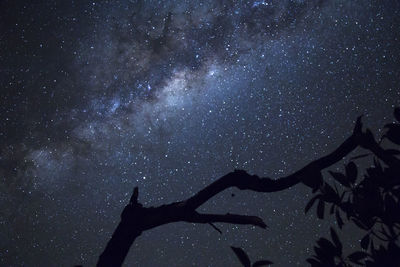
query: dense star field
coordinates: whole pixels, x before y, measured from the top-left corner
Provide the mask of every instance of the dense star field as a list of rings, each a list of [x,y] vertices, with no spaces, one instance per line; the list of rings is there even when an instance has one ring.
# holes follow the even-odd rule
[[[0,266],[71,266],[75,264],[94,265],[117,224],[134,186],[139,186],[139,201],[147,206],[165,204],[187,198],[222,175],[235,169],[243,169],[258,175],[277,178],[290,173],[333,150],[350,135],[357,116],[364,114],[364,124],[378,133],[385,122],[391,122],[393,106],[400,105],[400,1],[282,0],[242,1],[35,1],[2,0],[0,7]],[[230,212],[261,216],[269,226],[267,230],[246,226],[219,224],[222,236],[210,226],[182,223],[170,224],[144,233],[132,247],[126,261],[126,266],[241,266],[229,246],[242,247],[254,260],[266,258],[281,266],[303,266],[317,238],[329,235],[329,227],[334,221],[319,221],[313,211],[304,216],[304,207],[310,197],[310,189],[300,185],[280,193],[266,194],[227,190],[200,209],[209,212]],[[345,229],[341,236],[347,249],[361,237],[351,229]]]

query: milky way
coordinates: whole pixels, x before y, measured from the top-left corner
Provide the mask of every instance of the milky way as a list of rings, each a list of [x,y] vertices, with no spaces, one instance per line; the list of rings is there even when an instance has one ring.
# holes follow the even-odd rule
[[[236,168],[260,175],[275,178],[288,174],[334,149],[350,134],[355,118],[363,113],[365,124],[378,133],[384,123],[390,121],[392,108],[400,103],[400,83],[399,2],[395,1],[326,1],[321,0],[247,1],[6,1],[0,2],[0,82],[1,88],[0,127],[0,263],[6,266],[71,266],[75,264],[93,266],[119,220],[119,214],[128,200],[134,186],[139,186],[139,200],[147,206],[164,204],[186,198],[224,174]],[[304,215],[304,207],[311,193],[301,185],[281,193],[261,194],[227,190],[201,208],[210,212],[232,212],[261,216],[270,227],[265,231],[245,226],[220,225],[222,236],[209,226],[178,223],[164,226],[145,233],[133,246],[126,261],[126,266],[241,266],[228,246],[240,246],[254,259],[268,258],[281,266],[303,266],[317,238],[328,234],[331,221],[320,221],[312,214]],[[360,238],[352,229],[345,229],[342,238],[349,243]]]

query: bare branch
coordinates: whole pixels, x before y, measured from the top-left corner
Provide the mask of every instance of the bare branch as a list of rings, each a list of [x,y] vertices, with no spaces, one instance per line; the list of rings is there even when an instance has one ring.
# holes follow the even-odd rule
[[[235,224],[250,225],[257,226],[263,228],[264,230],[267,226],[263,221],[262,219],[256,216],[239,215],[235,214],[230,214],[228,213],[223,215],[217,214],[203,214],[196,212],[190,214],[188,214],[190,215],[183,219],[183,221],[194,223],[214,223],[218,222]]]
[[[236,170],[225,175],[209,185],[187,200],[157,207],[143,207],[138,201],[138,190],[136,186],[129,203],[125,208],[121,216],[121,221],[100,257],[97,266],[120,266],[134,241],[143,231],[151,229],[164,224],[181,221],[195,223],[207,223],[219,230],[212,224],[218,222],[257,226],[263,228],[267,227],[261,218],[254,216],[231,214],[220,215],[218,214],[202,214],[197,212],[196,209],[217,194],[231,187],[236,187],[241,190],[251,190],[257,192],[275,192],[283,190],[293,186],[305,180],[308,176],[318,174],[324,169],[333,165],[341,160],[359,146],[369,150],[388,164],[400,165],[399,160],[391,155],[388,156],[374,139],[370,131],[362,132],[361,116],[357,120],[352,136],[348,138],[335,150],[329,154],[312,162],[303,168],[292,174],[275,180],[268,178],[261,178],[256,175],[251,175],[243,170]]]
[[[328,155],[314,161],[291,175],[274,180],[270,178],[261,178],[255,175],[251,175],[242,170],[236,170],[220,178],[208,186],[186,201],[186,205],[192,209],[196,209],[217,194],[230,187],[236,187],[242,190],[251,190],[257,192],[276,192],[284,190],[298,184],[305,177],[313,173],[318,172],[338,162],[354,150],[357,146],[357,140],[354,134],[347,139],[334,151]]]

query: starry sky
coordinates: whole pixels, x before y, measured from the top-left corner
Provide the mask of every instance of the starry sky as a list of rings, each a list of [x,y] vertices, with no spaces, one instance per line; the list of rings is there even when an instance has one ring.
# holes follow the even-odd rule
[[[327,0],[189,1],[118,0],[114,1],[37,1],[3,0],[0,5],[0,263],[4,266],[71,266],[75,264],[94,265],[119,221],[119,215],[127,202],[134,186],[139,186],[139,201],[148,207],[186,199],[219,177],[237,168],[262,176],[277,178],[291,173],[334,149],[350,135],[357,115],[364,114],[364,123],[378,133],[385,122],[390,122],[393,107],[400,104],[400,3],[395,0],[331,1]],[[218,223],[222,236],[208,225],[177,223],[163,226],[144,233],[132,247],[126,261],[126,266],[241,266],[229,246],[243,247],[252,260],[268,259],[280,266],[303,266],[317,238],[328,235],[332,219],[321,221],[311,212],[304,216],[304,207],[311,195],[306,186],[299,185],[280,193],[265,194],[227,190],[201,207],[202,211],[223,213],[230,212],[261,216],[270,228],[266,230]],[[341,235],[349,248],[359,236],[347,227]]]

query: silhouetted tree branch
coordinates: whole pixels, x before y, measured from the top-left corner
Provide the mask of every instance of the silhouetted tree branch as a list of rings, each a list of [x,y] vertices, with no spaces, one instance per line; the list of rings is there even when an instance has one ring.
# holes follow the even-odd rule
[[[223,176],[203,189],[193,196],[186,200],[156,207],[143,207],[138,201],[138,187],[135,188],[129,204],[125,207],[121,215],[121,221],[113,234],[104,251],[99,258],[97,266],[121,266],[128,252],[130,247],[138,236],[144,231],[166,224],[174,222],[206,223],[211,224],[217,222],[251,225],[265,228],[266,225],[261,218],[254,216],[250,216],[231,214],[220,215],[218,214],[202,214],[197,212],[196,209],[213,197],[228,188],[235,187],[241,190],[251,190],[257,192],[276,192],[284,190],[293,186],[301,182],[310,187],[315,191],[319,188],[323,182],[321,172],[325,168],[329,167],[338,162],[359,146],[367,149],[374,153],[384,161],[390,164],[398,164],[398,158],[387,156],[386,153],[382,153],[382,149],[376,141],[369,130],[362,132],[361,116],[357,120],[352,136],[348,138],[335,150],[331,153],[323,157],[312,162],[291,175],[274,180],[269,178],[263,178],[256,175],[251,175],[243,170],[236,170]]]
[[[251,216],[232,214],[219,215],[217,214],[201,214],[196,212],[192,214],[191,214],[186,218],[183,221],[194,223],[214,223],[218,222],[236,224],[251,225],[258,226],[262,228],[266,228],[267,226],[263,221],[262,219],[256,216]]]

